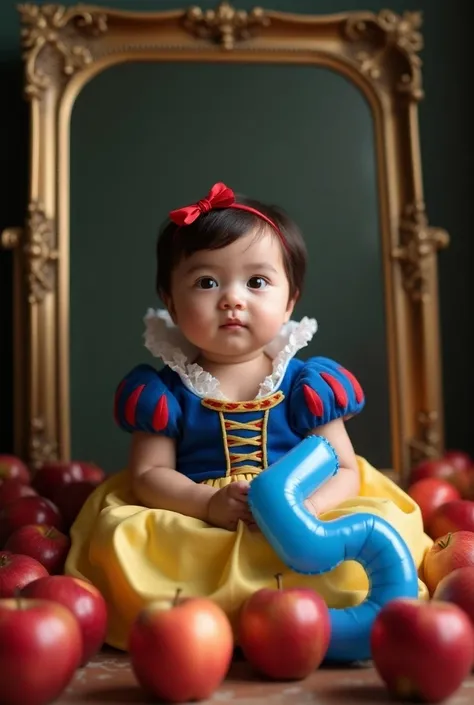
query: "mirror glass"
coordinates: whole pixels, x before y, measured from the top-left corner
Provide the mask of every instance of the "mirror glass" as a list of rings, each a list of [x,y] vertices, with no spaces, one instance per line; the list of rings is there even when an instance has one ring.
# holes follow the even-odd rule
[[[303,359],[318,354],[335,358],[359,377],[368,398],[364,412],[347,424],[356,451],[383,469],[391,466],[387,364],[381,238],[379,220],[374,124],[369,104],[358,88],[341,75],[322,67],[297,66],[179,63],[128,63],[109,68],[90,81],[78,95],[71,116],[71,246],[70,369],[72,458],[95,460],[110,473],[123,468],[127,460],[128,436],[114,426],[112,408],[114,389],[122,377],[134,364],[154,361],[143,345],[143,317],[147,308],[161,305],[154,291],[155,243],[158,229],[170,209],[204,196],[213,182],[223,180],[236,191],[284,207],[301,226],[309,249],[309,269],[305,291],[294,314],[298,319],[305,315],[317,318],[319,329],[311,344],[299,353]]]

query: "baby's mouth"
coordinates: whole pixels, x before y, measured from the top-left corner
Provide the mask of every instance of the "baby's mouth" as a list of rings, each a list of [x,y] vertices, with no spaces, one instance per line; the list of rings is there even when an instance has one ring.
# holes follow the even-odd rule
[[[237,319],[228,319],[224,324],[219,327],[224,328],[243,328],[247,327],[244,323]]]

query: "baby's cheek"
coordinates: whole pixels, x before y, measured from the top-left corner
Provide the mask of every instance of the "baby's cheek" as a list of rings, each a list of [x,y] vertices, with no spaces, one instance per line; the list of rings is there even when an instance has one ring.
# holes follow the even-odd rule
[[[178,319],[178,323],[182,331],[186,338],[199,347],[200,347],[201,342],[206,340],[209,333],[211,322],[209,316],[203,308],[199,308],[195,306],[189,305],[182,313],[181,319]]]
[[[266,334],[264,335],[276,336],[280,330],[281,326],[285,321],[284,310],[277,304],[280,302],[273,302],[268,307],[264,313],[261,324],[261,330]]]
[[[196,325],[196,321],[202,321],[206,319],[206,305],[199,306],[199,304],[193,300],[187,300],[181,308],[180,315],[181,320],[186,323],[190,325]]]

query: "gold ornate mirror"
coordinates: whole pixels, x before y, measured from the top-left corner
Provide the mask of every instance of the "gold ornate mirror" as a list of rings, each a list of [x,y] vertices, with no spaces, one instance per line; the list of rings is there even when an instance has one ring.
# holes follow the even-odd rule
[[[402,482],[415,459],[441,452],[443,445],[442,391],[438,315],[437,250],[449,242],[446,232],[429,227],[423,199],[418,128],[418,103],[423,97],[419,51],[422,46],[419,14],[357,12],[326,16],[303,16],[255,9],[245,13],[222,1],[212,12],[194,8],[173,12],[136,13],[84,6],[20,5],[25,63],[25,94],[30,103],[31,126],[29,206],[25,226],[3,232],[3,245],[15,249],[15,451],[33,463],[95,451],[73,440],[81,418],[88,417],[87,434],[98,433],[92,408],[109,409],[115,373],[106,383],[95,403],[92,390],[99,388],[98,373],[88,377],[93,361],[87,356],[104,347],[87,326],[95,300],[115,282],[110,271],[128,266],[126,257],[119,260],[117,247],[133,243],[141,260],[151,257],[156,227],[174,198],[184,199],[210,184],[212,170],[204,156],[215,170],[220,156],[242,150],[252,167],[233,171],[231,178],[268,199],[283,199],[307,230],[321,228],[307,204],[317,203],[316,211],[324,211],[324,188],[340,189],[325,217],[331,232],[325,246],[329,254],[324,270],[335,269],[342,254],[357,258],[358,277],[352,281],[347,265],[347,319],[339,322],[340,333],[327,338],[336,358],[338,342],[362,336],[352,354],[360,377],[374,375],[369,349],[374,351],[386,378],[380,385],[380,399],[367,413],[368,422],[359,434],[368,448],[386,399],[389,461]],[[127,107],[152,121],[160,138],[157,162],[165,163],[177,127],[169,91],[176,86],[192,91],[194,98],[186,123],[180,124],[184,147],[201,139],[207,149],[198,153],[200,168],[190,163],[181,182],[168,191],[167,180],[139,179],[140,163],[133,174],[123,175],[126,191],[109,192],[107,186],[121,165],[117,135]],[[241,81],[255,105],[255,123],[245,139],[245,115],[236,102],[229,111],[228,135],[242,135],[211,147],[212,133],[192,132],[210,86],[227,106],[232,95],[223,88]],[[307,309],[332,290],[318,264],[322,243],[317,233],[309,243],[311,285],[301,304],[301,315],[314,315],[326,325],[325,316]],[[366,261],[361,223],[337,237],[337,214],[362,198],[367,194],[367,223],[373,224],[372,257]],[[322,170],[316,156],[324,151],[328,133],[311,135],[315,113],[340,127],[341,133],[333,132],[344,157],[338,168]],[[370,277],[381,285],[361,328],[346,326],[361,310],[349,310]],[[302,99],[280,119],[278,100],[269,108],[272,97],[298,83]],[[140,225],[144,240],[122,227],[125,208],[145,207],[152,202]],[[367,176],[347,164],[352,144],[366,161]],[[128,164],[144,149],[136,132],[128,141]],[[330,103],[333,89],[348,98],[351,109],[343,112]],[[366,122],[374,144],[364,147],[357,119]],[[149,93],[163,96],[152,114],[141,100]],[[378,341],[363,329],[377,313]],[[367,191],[349,193],[352,183],[366,179]],[[129,310],[142,315],[143,290]],[[102,371],[113,367],[114,351],[100,362]],[[97,199],[113,205],[114,218],[102,211]],[[280,164],[301,164],[302,175],[289,168],[279,173]],[[212,108],[222,124],[226,119],[216,98]],[[301,207],[294,194],[309,186]],[[305,102],[309,89],[316,95],[309,111]],[[271,137],[272,149],[260,152],[262,141]],[[201,172],[198,183],[186,178],[188,172]],[[118,316],[112,323],[118,328],[128,321]],[[267,103],[258,114],[258,95]],[[89,309],[78,308],[89,295]],[[113,446],[116,437],[109,435],[106,443]],[[134,268],[130,278],[143,276]],[[214,180],[227,179],[220,171]],[[93,277],[100,286],[88,286]],[[330,314],[338,318],[337,304]]]

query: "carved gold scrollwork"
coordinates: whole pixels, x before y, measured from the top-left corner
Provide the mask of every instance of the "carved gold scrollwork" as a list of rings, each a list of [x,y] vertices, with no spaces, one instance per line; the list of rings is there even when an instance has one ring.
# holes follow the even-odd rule
[[[54,224],[52,220],[47,217],[42,207],[36,203],[29,204],[26,229],[27,235],[23,244],[23,251],[25,256],[26,272],[28,288],[28,299],[30,304],[38,303],[43,300],[45,293],[53,290],[55,283],[56,263],[59,258],[59,254],[54,245],[56,238]]]
[[[354,58],[357,62],[361,71],[375,81],[381,77],[385,62],[391,52],[396,51],[402,60],[396,87],[397,91],[404,93],[414,100],[422,100],[423,94],[421,72],[421,60],[417,53],[423,48],[423,38],[419,30],[422,23],[422,12],[405,12],[401,16],[389,10],[384,10],[376,15],[368,15],[364,13],[356,13],[347,20],[344,30],[346,36],[350,41],[368,44],[370,48],[366,49],[357,49],[354,54]]]
[[[262,8],[257,7],[248,12],[241,10],[237,10],[227,2],[220,2],[216,10],[203,10],[196,6],[192,7],[187,11],[182,25],[195,36],[217,42],[226,50],[232,50],[235,46],[236,42],[250,38],[257,28],[269,26],[270,21]]]
[[[1,235],[1,246],[5,249],[17,249],[21,248],[25,263],[27,283],[28,299],[29,304],[36,304],[43,301],[45,293],[55,290],[55,274],[56,264],[59,258],[59,253],[55,246],[56,236],[54,222],[46,216],[43,208],[38,203],[34,202],[29,205],[25,228],[13,227],[5,229]]]
[[[440,436],[437,427],[439,417],[437,411],[422,412],[418,416],[418,422],[420,426],[420,438],[413,439],[409,442],[410,456],[410,463],[412,467],[422,460],[432,457],[438,457],[440,452],[439,447]]]
[[[58,444],[56,440],[46,439],[45,424],[42,418],[36,417],[31,419],[30,443],[29,458],[31,466],[35,469],[44,462],[58,459]]]
[[[429,259],[437,250],[446,247],[449,243],[449,235],[445,230],[429,226],[424,204],[423,202],[418,202],[407,207],[400,222],[400,235],[401,245],[392,251],[392,257],[400,262],[402,268],[403,282],[404,287],[413,301],[427,301],[429,297],[428,287],[431,277],[428,268],[430,264]]]
[[[85,10],[78,7],[67,8],[62,6],[49,4],[45,5],[20,4],[18,8],[23,26],[21,34],[24,52],[26,76],[25,95],[30,98],[39,98],[43,90],[51,84],[51,71],[41,71],[38,60],[40,55],[48,46],[61,56],[63,75],[70,76],[91,62],[93,58],[90,49],[87,45],[87,37],[93,37],[105,32],[107,28],[107,16],[99,10]]]

